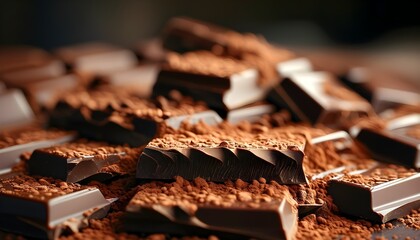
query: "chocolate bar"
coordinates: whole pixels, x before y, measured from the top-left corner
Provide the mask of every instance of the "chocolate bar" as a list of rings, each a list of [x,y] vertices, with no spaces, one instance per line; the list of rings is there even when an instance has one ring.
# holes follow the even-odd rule
[[[122,169],[123,162],[135,162],[139,155],[138,151],[128,147],[118,146],[114,146],[104,143],[89,142],[84,141],[80,142],[70,143],[47,148],[37,149],[33,152],[27,163],[29,174],[34,175],[57,178],[67,182],[78,182],[87,179],[104,181],[118,175],[128,174],[127,169]],[[110,167],[112,165],[122,165],[117,168]]]
[[[22,91],[17,89],[10,89],[0,93],[0,105],[3,111],[7,112],[7,114],[0,114],[0,131],[13,127],[16,127],[22,125],[28,124],[34,121],[35,116],[24,95]]]
[[[137,194],[132,198],[126,208],[126,213],[123,223],[123,230],[137,232],[161,232],[175,234],[190,234],[205,235],[216,234],[221,237],[231,239],[245,238],[272,239],[293,239],[297,229],[297,204],[292,198],[286,187],[280,185],[259,183],[249,185],[240,181],[237,182],[236,187],[223,184],[208,183],[202,179],[197,179],[190,183],[178,177],[176,182],[162,186],[158,183],[146,184],[140,187]],[[160,189],[172,189],[166,192]],[[264,191],[271,192],[264,195]]]
[[[60,48],[56,50],[56,55],[66,63],[68,67],[79,73],[91,75],[97,75],[106,74],[131,68],[137,64],[137,60],[135,56],[131,51],[107,44],[91,42],[93,43],[88,43],[64,47]]]
[[[308,72],[306,73],[294,73],[289,77],[284,79],[271,95],[274,102],[281,105],[285,102],[287,106],[300,120],[314,124],[323,124],[332,127],[342,127],[349,124],[354,120],[364,116],[370,116],[374,114],[372,107],[368,102],[354,92],[344,87],[330,74],[323,72]]]
[[[156,95],[161,94],[165,94],[173,89],[179,90],[185,94],[193,97],[196,99],[205,101],[209,106],[218,109],[232,109],[246,105],[263,99],[267,90],[258,86],[258,74],[256,70],[236,60],[229,58],[216,56],[208,52],[201,51],[188,53],[181,55],[175,53],[169,54],[167,63],[160,72],[153,90]]]
[[[227,29],[207,23],[192,19],[186,18],[173,18],[168,23],[163,32],[163,46],[169,49],[182,52],[200,50],[210,50],[218,55],[223,55],[232,57],[242,61],[259,70],[259,84],[262,86],[271,86],[279,81],[279,76],[276,70],[276,65],[280,62],[288,60],[294,57],[293,53],[287,50],[272,46],[261,36],[257,36],[249,33],[243,34]]]
[[[377,160],[399,164],[418,169],[420,168],[420,114],[413,114],[395,119],[392,121],[388,122],[388,129],[382,129],[362,128],[357,131],[357,135],[355,137],[356,141],[362,144],[369,152]]]
[[[285,184],[292,184],[307,183],[302,167],[304,155],[303,151],[306,141],[302,135],[293,135],[281,129],[273,129],[262,134],[251,134],[228,125],[223,129],[212,127],[197,125],[199,133],[182,130],[171,134],[167,133],[163,137],[152,140],[145,148],[138,161],[136,177],[140,179],[172,179],[176,176],[181,176],[187,179],[193,179],[197,177],[201,177],[207,180],[221,182],[228,180],[241,179],[245,181],[250,181],[263,177],[268,180],[273,180]]]
[[[64,231],[77,231],[86,224],[87,219],[92,218],[100,218],[105,216],[111,203],[117,199],[105,199],[101,192],[95,188],[89,188],[74,184],[48,179],[37,179],[26,176],[15,176],[10,178],[0,179],[0,223],[0,229],[18,233],[33,238],[40,238],[57,239]]]
[[[412,209],[416,209],[420,207],[420,195],[418,189],[420,182],[420,174],[411,169],[407,169],[399,166],[391,165],[385,165],[368,170],[364,172],[358,172],[354,175],[350,174],[329,181],[328,192],[332,197],[335,204],[339,209],[343,213],[367,219],[372,221],[384,223],[397,218],[407,215]]]
[[[162,134],[167,126],[165,120],[175,117],[204,111],[209,109],[203,103],[195,102],[188,98],[174,94],[172,100],[162,97],[158,97],[154,100],[150,99],[143,99],[132,95],[124,91],[117,91],[110,89],[103,89],[96,91],[79,91],[65,97],[58,102],[50,117],[50,124],[53,126],[76,130],[83,136],[101,141],[105,141],[116,144],[128,144],[133,147],[143,146],[153,138]]]

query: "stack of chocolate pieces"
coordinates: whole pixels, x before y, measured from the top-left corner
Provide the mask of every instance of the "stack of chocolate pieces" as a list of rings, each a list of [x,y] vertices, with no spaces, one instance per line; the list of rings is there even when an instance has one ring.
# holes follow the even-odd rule
[[[374,236],[393,238],[418,236],[420,227],[419,163],[420,133],[420,110],[418,90],[405,95],[398,101],[380,96],[390,85],[350,83],[354,70],[347,69],[351,74],[330,72],[325,63],[315,62],[267,42],[262,36],[238,32],[188,18],[174,18],[166,25],[160,38],[137,48],[139,52],[105,43],[91,43],[62,47],[51,53],[31,47],[6,47],[0,49],[0,104],[8,114],[0,114],[0,232],[0,237],[12,237],[16,234],[31,238],[66,239],[140,239],[148,236],[152,239],[191,236],[215,239],[316,239],[336,238],[365,239]],[[154,46],[154,51],[145,50],[145,46]]]

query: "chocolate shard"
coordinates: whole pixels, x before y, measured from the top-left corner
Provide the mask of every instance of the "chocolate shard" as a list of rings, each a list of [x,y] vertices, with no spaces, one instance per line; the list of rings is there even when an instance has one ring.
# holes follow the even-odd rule
[[[100,180],[103,181],[109,179],[118,174],[117,172],[108,172],[105,168],[122,160],[127,155],[125,147],[113,146],[106,144],[82,142],[80,143],[76,142],[52,147],[35,150],[28,161],[28,168],[29,174],[34,175],[57,178],[67,182],[79,182],[88,178],[91,179],[96,179],[95,176],[98,175]]]
[[[187,53],[182,55],[174,53],[168,54],[167,63],[160,72],[153,90],[155,94],[165,94],[172,89],[176,89],[199,100],[203,100],[211,107],[218,109],[232,109],[261,100],[265,97],[266,89],[258,86],[258,73],[256,69],[249,67],[245,64],[231,58],[216,56],[209,52],[201,51]]]
[[[413,114],[392,120],[388,125],[388,129],[381,129],[363,128],[358,130],[355,136],[355,140],[364,146],[373,157],[378,160],[402,165],[419,169],[420,167],[420,114]]]
[[[215,234],[223,238],[233,239],[244,238],[269,239],[293,239],[297,229],[297,205],[286,188],[279,187],[276,191],[277,195],[275,199],[263,194],[238,191],[237,195],[233,194],[234,188],[230,188],[223,184],[217,184],[209,183],[208,190],[205,194],[199,195],[200,188],[191,187],[190,192],[179,189],[174,193],[168,193],[166,200],[160,200],[153,195],[148,187],[143,187],[143,191],[136,194],[126,207],[126,214],[123,220],[123,227],[125,231],[147,233],[151,231],[173,234],[196,234],[200,236],[205,235]],[[177,199],[172,202],[168,199]]]
[[[296,136],[292,139],[285,133],[274,129],[269,133],[256,135],[237,130],[227,133],[215,128],[207,134],[195,134],[191,132],[182,132],[171,134],[167,134],[150,142],[140,156],[137,166],[137,172],[136,177],[140,179],[172,179],[176,176],[181,176],[187,179],[193,179],[197,177],[201,177],[207,180],[220,182],[239,179],[250,181],[262,177],[268,180],[273,180],[285,184],[293,184],[306,183],[306,178],[303,172],[302,163],[304,156],[303,150],[306,142],[303,136]]]
[[[287,107],[301,120],[314,124],[323,124],[332,127],[343,127],[349,124],[354,120],[363,116],[370,116],[374,114],[372,107],[368,102],[354,92],[344,87],[331,75],[325,72],[309,72],[305,73],[295,73],[285,79],[276,87],[274,92],[277,98],[281,99],[281,101],[275,101],[281,104],[286,103]]]
[[[174,98],[170,98],[158,97],[154,99],[144,99],[134,95],[130,94],[125,91],[117,91],[110,89],[103,89],[95,91],[80,91],[65,97],[58,102],[50,117],[50,123],[52,126],[76,130],[83,136],[97,140],[110,142],[116,144],[128,144],[134,147],[142,146],[148,143],[150,140],[163,134],[167,126],[165,121],[173,117],[197,113],[208,110],[208,109],[203,103],[192,101],[192,99],[175,94]]]
[[[409,214],[412,209],[416,209],[420,207],[420,195],[418,189],[420,182],[420,174],[412,170],[393,165],[387,165],[374,168],[361,173],[346,175],[329,181],[328,189],[328,193],[332,196],[334,203],[339,209],[343,213],[367,219],[372,221],[384,223],[389,221]]]
[[[12,89],[0,93],[0,105],[3,111],[8,114],[0,114],[0,131],[14,127],[27,124],[34,121],[35,117],[33,112],[26,99],[22,91],[17,89]]]
[[[43,179],[36,179],[25,176],[15,176],[11,178],[0,179],[0,183],[2,187],[0,191],[0,223],[0,229],[17,233],[33,238],[42,238],[55,239],[59,237],[61,233],[68,230],[75,231],[82,227],[86,226],[87,219],[94,217],[99,218],[105,216],[111,203],[117,199],[106,199],[98,189],[82,187],[74,184]]]

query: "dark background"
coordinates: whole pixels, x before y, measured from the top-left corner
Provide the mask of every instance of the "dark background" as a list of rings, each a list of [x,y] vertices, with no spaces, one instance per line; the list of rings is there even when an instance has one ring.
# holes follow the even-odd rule
[[[127,1],[96,0],[80,1],[45,1],[12,0],[0,2],[0,44],[27,44],[49,49],[69,44],[96,40],[100,40],[127,46],[131,46],[137,41],[158,35],[162,27],[171,16],[188,16],[230,27],[240,31],[249,31],[263,34],[271,41],[293,46],[319,46],[344,45],[357,46],[384,41],[410,41],[415,42],[420,39],[420,10],[418,1],[381,1],[377,0],[325,1],[306,0],[302,1],[246,1],[211,0],[205,1],[165,1],[161,0]]]

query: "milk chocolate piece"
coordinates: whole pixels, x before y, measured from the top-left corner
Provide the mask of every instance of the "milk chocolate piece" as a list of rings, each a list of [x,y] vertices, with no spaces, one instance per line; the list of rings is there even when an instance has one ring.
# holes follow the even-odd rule
[[[158,97],[155,99],[143,99],[129,94],[125,91],[108,90],[103,89],[96,91],[79,91],[65,97],[59,101],[51,115],[50,120],[51,125],[68,129],[76,130],[85,137],[117,144],[128,144],[134,147],[142,146],[155,137],[162,135],[167,126],[165,120],[175,117],[204,111],[209,109],[203,103],[195,102],[188,98],[181,96],[174,96],[173,100],[162,97]]]
[[[29,174],[34,175],[50,177],[63,180],[67,182],[78,182],[89,178],[94,180],[96,175],[101,181],[109,179],[118,173],[107,172],[104,168],[118,162],[128,154],[125,147],[112,146],[102,143],[91,143],[83,142],[81,143],[72,143],[35,150],[27,163]]]
[[[157,190],[150,192],[154,188],[143,187],[131,200],[126,208],[126,217],[123,221],[124,230],[136,232],[161,232],[173,234],[191,234],[204,235],[215,234],[223,238],[233,239],[244,238],[271,239],[293,239],[297,229],[297,205],[285,187],[280,186],[273,190],[277,196],[272,198],[265,194],[255,192],[251,193],[243,189],[231,187],[222,184],[206,183],[196,179],[195,183],[200,182],[200,187],[188,185],[190,190],[184,190],[182,185],[170,193],[164,194]],[[165,198],[158,198],[159,194]]]
[[[0,179],[1,186],[0,191],[0,229],[18,233],[33,238],[44,238],[55,239],[59,237],[61,233],[69,229],[75,231],[84,226],[88,218],[100,218],[105,216],[111,203],[116,199],[105,199],[101,192],[95,188],[88,188],[73,184],[53,180],[37,179],[25,176],[15,176],[15,177],[4,179]]]
[[[279,99],[276,103],[282,105],[284,102],[290,110],[301,120],[314,124],[323,124],[332,127],[342,127],[356,119],[363,116],[369,116],[374,114],[371,105],[365,100],[354,92],[344,87],[331,75],[325,72],[308,72],[306,73],[295,73],[281,82],[271,94],[274,100]]]
[[[13,126],[14,127],[27,124],[33,121],[35,117],[33,112],[26,99],[22,91],[17,89],[12,89],[0,93],[0,105],[5,114],[0,114],[0,131],[7,129]]]
[[[64,74],[65,72],[65,68],[64,64],[60,61],[55,59],[50,59],[37,63],[36,65],[23,68],[16,69],[0,74],[0,80],[4,81],[9,87],[14,87],[18,84],[22,85],[23,84],[42,79],[54,78]]]
[[[57,56],[61,59],[72,69],[80,73],[96,75],[106,74],[131,68],[135,66],[137,62],[137,60],[133,52],[108,44],[91,42],[93,43],[88,43],[64,47],[56,50]]]
[[[174,53],[168,55],[168,62],[162,69],[159,74],[153,90],[155,94],[164,94],[173,89],[178,90],[196,99],[205,101],[209,106],[218,109],[232,109],[261,100],[265,97],[266,89],[258,86],[258,74],[256,70],[236,60],[229,58],[216,56],[208,52],[201,51],[188,53],[181,55]]]
[[[33,127],[15,130],[10,132],[5,132],[0,134],[0,172],[4,172],[10,170],[19,160],[20,155],[26,152],[30,152],[36,149],[55,145],[63,143],[68,142],[75,139],[76,137],[74,133],[56,130],[46,130],[39,128]]]
[[[168,134],[153,140],[146,147],[138,161],[136,177],[140,179],[171,179],[178,175],[188,179],[193,179],[197,177],[201,177],[207,180],[220,182],[239,179],[250,181],[263,177],[268,180],[273,180],[285,184],[292,184],[307,183],[302,167],[302,163],[304,156],[303,150],[306,142],[303,136],[297,135],[292,137],[278,128],[263,134],[251,134],[238,130],[229,132],[214,128],[206,134],[197,134],[182,131],[178,133]]]
[[[389,125],[389,129],[380,129],[362,128],[356,135],[355,139],[364,146],[375,159],[382,161],[389,162],[419,169],[420,167],[420,114],[414,114],[403,117],[393,120]],[[404,124],[405,121],[409,124]]]
[[[367,219],[372,221],[385,223],[389,221],[409,214],[412,209],[418,209],[420,206],[420,195],[418,189],[420,182],[420,173],[394,165],[386,165],[369,170],[361,173],[346,175],[340,178],[333,179],[329,181],[328,192],[332,197],[335,204],[339,209],[343,213]]]

